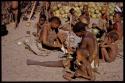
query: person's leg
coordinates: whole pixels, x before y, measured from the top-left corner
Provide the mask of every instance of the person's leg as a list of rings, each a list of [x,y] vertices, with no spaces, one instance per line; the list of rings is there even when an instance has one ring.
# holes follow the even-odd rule
[[[15,28],[17,28],[19,20],[18,18],[18,14],[15,14]]]
[[[69,72],[64,72],[63,78],[67,80],[71,81],[74,76],[74,74]]]
[[[90,75],[91,80],[95,80],[95,76],[91,66],[90,64],[87,64],[87,70],[86,68],[88,75],[89,77]]]
[[[79,64],[83,59],[84,54],[83,56],[82,54],[82,49],[78,48],[80,49],[77,49],[76,54],[76,58]]]
[[[83,51],[83,49],[79,49],[77,50],[77,54],[76,58],[78,62],[79,68],[78,66],[78,70],[75,72],[75,76],[78,77],[82,77],[90,80],[94,80],[94,77],[91,65],[89,61],[88,62],[86,57],[87,53],[89,53],[87,51]],[[85,54],[86,54],[86,55],[82,55]],[[84,52],[84,53],[83,54],[83,52]]]
[[[64,43],[66,41],[67,35],[66,33],[62,32],[58,32],[58,35],[57,33],[59,40],[60,38],[61,43]]]
[[[92,74],[92,70],[90,69],[91,68],[84,65],[81,65],[76,71],[74,75],[74,76],[78,78],[81,77],[89,80],[93,80]]]
[[[39,23],[37,23],[37,36],[41,34],[39,34],[40,32],[40,30],[41,28]]]
[[[17,23],[16,28],[20,22],[21,16],[22,15],[21,10],[18,10],[17,17]]]
[[[114,61],[116,57],[117,53],[117,47],[116,46],[112,46],[109,50],[109,53],[110,61]]]
[[[38,41],[41,42],[42,42],[43,38],[42,40],[42,36],[43,32],[41,31],[39,35]]]
[[[18,10],[16,10],[13,12],[14,16],[15,28],[16,29],[20,21],[20,18]]]
[[[104,48],[101,48],[101,50],[102,60],[105,61],[104,55],[104,51],[103,50]]]
[[[106,61],[110,62],[109,54],[108,53],[106,49],[107,48],[101,48],[102,56],[104,61]]]

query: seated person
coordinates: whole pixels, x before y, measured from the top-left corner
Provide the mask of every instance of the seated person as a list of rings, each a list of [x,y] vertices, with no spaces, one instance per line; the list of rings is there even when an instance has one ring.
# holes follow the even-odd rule
[[[63,43],[65,40],[65,36],[64,38],[65,34],[64,36],[62,32],[61,34],[58,30],[59,27],[61,23],[60,19],[57,17],[55,16],[51,18],[49,22],[50,23],[45,24],[43,30],[43,32],[41,32],[40,37],[40,42],[41,42],[43,47],[53,50],[51,49],[55,50],[53,49],[58,49],[59,50],[63,48],[64,50]]]
[[[75,12],[74,8],[71,8],[70,11],[69,9],[68,20],[71,20],[71,24],[73,26],[78,22],[78,18],[76,14],[76,10]],[[71,16],[71,19],[70,18]]]
[[[9,12],[10,13],[12,14],[12,20],[14,21],[15,25],[15,29],[16,29],[20,21],[21,16],[21,12],[20,5],[18,1],[12,1],[11,6]]]
[[[115,13],[114,16],[113,21],[114,19],[113,30],[114,30],[118,33],[120,41],[122,38],[122,33],[123,35],[122,28],[121,17],[121,13]]]
[[[109,32],[106,36],[104,40],[105,41],[101,43],[99,47],[101,48],[101,53],[103,61],[111,62],[114,61],[118,52],[118,48],[117,44],[114,43],[118,40],[119,36],[118,35],[115,31],[110,31],[112,32]]]
[[[101,18],[99,20],[99,26],[101,30],[105,30],[106,33],[107,31],[108,22],[107,19],[107,13],[105,11],[104,13],[102,9]]]
[[[46,20],[46,16],[44,15],[40,15],[39,22],[37,24],[37,32],[36,36],[38,36],[39,38],[40,34],[42,34],[44,26]]]
[[[82,10],[81,11],[81,15],[84,15],[87,20],[88,24],[90,23],[90,16],[88,10],[88,5],[84,5]]]

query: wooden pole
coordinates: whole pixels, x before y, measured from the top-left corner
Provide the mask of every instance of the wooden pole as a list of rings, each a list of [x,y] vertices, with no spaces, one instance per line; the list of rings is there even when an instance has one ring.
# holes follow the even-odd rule
[[[46,14],[47,21],[48,23],[48,17],[49,19],[48,15],[47,6],[47,1],[46,4],[46,11],[45,16]]]
[[[27,21],[26,26],[28,26],[28,28],[31,24],[30,21],[34,11],[36,4],[37,1],[35,1],[32,9],[30,15],[28,19],[28,23]]]
[[[72,15],[70,15],[70,29],[68,39],[68,45],[70,48],[70,39],[71,29],[72,19]],[[70,7],[70,2],[69,5]]]
[[[35,1],[32,9],[29,17],[28,21],[30,21],[34,11],[36,4],[37,1]]]

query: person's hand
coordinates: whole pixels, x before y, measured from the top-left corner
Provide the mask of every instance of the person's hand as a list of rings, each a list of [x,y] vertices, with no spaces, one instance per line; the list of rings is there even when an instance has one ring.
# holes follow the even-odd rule
[[[67,47],[67,51],[69,52],[73,52],[74,50],[74,48],[72,47]]]
[[[54,41],[54,47],[62,48],[61,47],[63,46],[58,42],[60,41]]]
[[[99,42],[99,47],[103,47],[104,46],[100,43]]]
[[[57,34],[59,41],[60,39],[61,43],[64,43],[66,41],[67,35],[64,33],[60,32]]]

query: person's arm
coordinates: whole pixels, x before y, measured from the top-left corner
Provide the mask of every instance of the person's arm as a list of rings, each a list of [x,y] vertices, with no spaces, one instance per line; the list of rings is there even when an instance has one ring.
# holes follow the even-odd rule
[[[105,45],[107,43],[108,39],[106,36],[104,40],[100,45],[100,47],[101,47]]]
[[[47,39],[47,31],[48,27],[45,27],[43,30],[43,36],[42,34],[43,42],[42,41],[43,45],[44,45],[51,48],[60,48],[62,46],[58,45],[54,45],[54,43],[53,42],[49,42]]]
[[[70,26],[69,22],[66,22],[66,24],[60,26],[59,29],[66,31],[70,31],[71,30],[67,27],[71,27]]]

